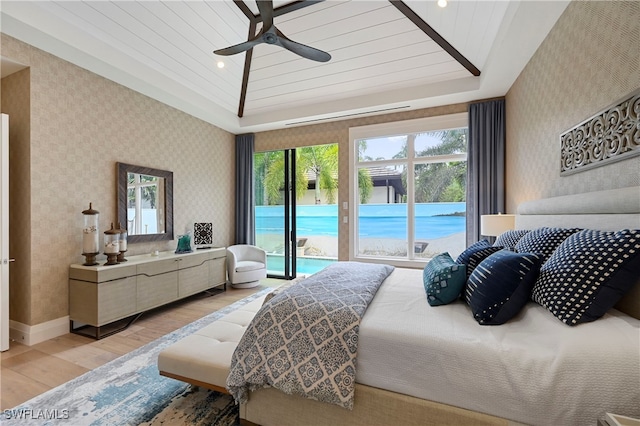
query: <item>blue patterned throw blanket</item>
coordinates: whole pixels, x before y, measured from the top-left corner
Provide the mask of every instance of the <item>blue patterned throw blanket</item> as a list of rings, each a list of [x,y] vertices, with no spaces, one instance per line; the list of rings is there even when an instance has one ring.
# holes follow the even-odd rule
[[[249,391],[263,387],[274,387],[288,394],[298,395],[352,409],[355,389],[355,374],[359,327],[361,319],[381,284],[393,270],[393,266],[353,262],[337,262],[275,296],[261,308],[245,332],[232,357],[230,373],[227,379],[227,388],[238,403],[247,402]]]

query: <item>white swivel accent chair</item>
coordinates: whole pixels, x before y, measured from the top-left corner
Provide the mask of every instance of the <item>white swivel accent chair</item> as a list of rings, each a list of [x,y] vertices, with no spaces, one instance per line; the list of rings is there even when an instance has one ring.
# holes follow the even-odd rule
[[[229,281],[232,287],[237,288],[250,288],[260,285],[260,279],[266,278],[266,252],[260,248],[252,245],[235,245],[227,247],[227,268]]]

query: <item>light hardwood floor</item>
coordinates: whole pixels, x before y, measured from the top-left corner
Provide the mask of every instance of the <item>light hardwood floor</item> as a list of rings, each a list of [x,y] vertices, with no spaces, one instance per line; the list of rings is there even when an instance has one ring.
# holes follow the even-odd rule
[[[157,309],[147,312],[126,330],[108,337],[98,340],[74,334],[67,334],[29,347],[17,342],[10,342],[10,349],[2,353],[0,359],[0,410],[12,408],[44,392],[140,347],[164,335],[267,287],[277,287],[285,281],[274,279],[264,279],[260,286],[250,289],[234,289],[227,285],[227,292],[210,295],[202,293]]]

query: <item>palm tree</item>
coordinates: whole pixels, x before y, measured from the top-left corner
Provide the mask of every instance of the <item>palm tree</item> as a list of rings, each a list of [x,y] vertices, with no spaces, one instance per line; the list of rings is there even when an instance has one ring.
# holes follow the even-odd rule
[[[415,164],[415,202],[419,203],[436,202],[459,202],[465,200],[466,176],[466,162],[449,162],[447,163]],[[439,144],[415,153],[417,157],[444,155],[466,152],[467,140],[467,134],[466,129],[442,130],[432,135],[443,141]],[[406,158],[406,143],[402,150],[393,158]],[[406,189],[406,169],[403,173],[403,184]],[[414,140],[420,135],[407,135]]]
[[[262,201],[264,205],[277,205],[283,203],[282,196],[284,173],[284,151],[272,151],[259,154],[266,154],[260,160],[256,160],[255,165],[256,172],[255,176],[256,182],[256,188],[264,188]],[[296,198],[299,199],[304,195],[308,186],[308,180],[305,172],[301,167],[296,167]],[[296,163],[300,163],[300,153],[296,151]]]
[[[372,196],[373,188],[373,183],[368,169],[364,168],[358,168],[358,178],[359,194],[360,204],[366,204]]]
[[[335,204],[335,195],[338,188],[338,181],[337,177],[338,171],[338,144],[327,144],[300,148],[296,151],[300,153],[299,161],[296,165],[298,170],[304,170],[305,174],[310,171],[315,177],[315,204],[321,204],[321,191],[324,190],[327,200],[327,204]]]
[[[276,152],[267,152],[254,153],[254,177],[255,199],[257,205],[268,205],[269,203],[267,192],[263,184],[262,184],[265,180],[266,173],[270,166],[272,161],[276,158]]]
[[[299,199],[303,197],[308,187],[308,172],[312,173],[315,179],[315,204],[320,204],[323,191],[328,204],[334,204],[336,200],[336,195],[338,188],[338,144],[328,144],[300,148],[296,149],[296,198]],[[256,197],[256,201],[264,205],[276,205],[282,202],[283,179],[284,173],[284,155],[283,151],[255,153],[254,162]],[[372,194],[373,184],[367,168],[360,168],[358,172],[358,180],[361,203],[366,203]],[[360,153],[366,149],[366,141],[360,141]]]
[[[359,198],[361,204],[366,204],[372,196],[373,188],[373,182],[368,169],[364,168],[358,168],[358,176]],[[366,151],[367,147],[367,140],[363,139],[358,141],[358,156],[359,160],[371,160],[371,158],[363,156]]]
[[[465,200],[466,184],[466,162],[451,162],[447,163],[426,164],[416,168],[416,202],[460,202]],[[467,129],[453,129],[440,131],[434,134],[443,142],[417,153],[418,156],[430,156],[463,153],[467,151]]]

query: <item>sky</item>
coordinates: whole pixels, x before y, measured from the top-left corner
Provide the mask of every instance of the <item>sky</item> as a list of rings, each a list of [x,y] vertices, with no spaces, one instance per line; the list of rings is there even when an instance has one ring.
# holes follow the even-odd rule
[[[390,159],[397,153],[402,150],[405,138],[403,137],[389,137],[387,138],[371,139],[367,141],[367,148],[363,155],[376,159],[380,157],[386,159]]]
[[[367,149],[364,154],[374,159],[381,157],[385,159],[390,159],[397,153],[401,151],[405,140],[405,136],[394,136],[385,138],[369,139],[367,141]],[[416,150],[420,151],[430,146],[434,146],[440,143],[440,139],[432,137],[427,133],[422,133],[416,139]]]

